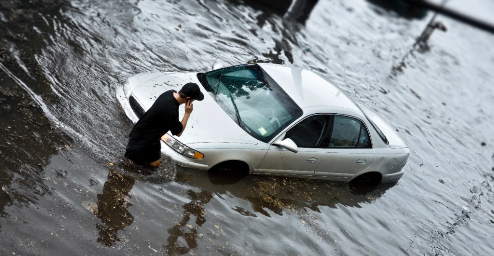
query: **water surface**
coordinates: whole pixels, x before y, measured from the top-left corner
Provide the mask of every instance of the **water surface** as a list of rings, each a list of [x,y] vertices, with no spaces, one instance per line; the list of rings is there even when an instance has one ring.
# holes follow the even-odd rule
[[[437,17],[448,27],[448,33],[434,32],[427,47],[413,46],[432,14],[420,19],[405,19],[367,1],[319,1],[303,22],[288,19],[269,9],[236,1],[114,1],[72,0],[33,14],[33,22],[24,33],[27,40],[11,41],[8,51],[19,57],[6,61],[0,75],[2,85],[1,134],[0,248],[3,254],[81,255],[120,254],[132,255],[149,254],[249,255],[260,254],[314,255],[491,255],[494,226],[493,186],[494,104],[494,50],[492,46],[494,36],[441,16]],[[239,180],[210,176],[204,172],[176,167],[167,158],[158,173],[147,175],[137,173],[121,160],[131,126],[117,103],[114,90],[129,76],[147,71],[207,71],[217,59],[229,65],[246,63],[251,60],[276,63],[316,70],[334,80],[344,91],[376,112],[395,127],[412,151],[404,173],[398,184],[382,185],[369,192],[353,188],[345,183],[254,176]]]

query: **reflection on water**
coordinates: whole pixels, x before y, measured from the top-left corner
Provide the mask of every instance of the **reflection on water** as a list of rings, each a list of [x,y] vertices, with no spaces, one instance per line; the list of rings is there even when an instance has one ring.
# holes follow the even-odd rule
[[[436,20],[437,14],[436,12],[430,20],[420,35],[419,35],[409,51],[404,55],[398,63],[391,68],[391,76],[394,77],[404,72],[404,70],[406,67],[406,62],[409,57],[413,56],[414,52],[416,51],[423,54],[429,52],[431,48],[428,43],[428,41],[432,34],[436,29],[445,32],[447,31],[447,29],[442,22]]]
[[[97,211],[95,214],[101,219],[102,223],[97,225],[99,235],[97,241],[107,246],[112,246],[119,240],[118,235],[118,231],[130,225],[134,222],[134,218],[127,208],[133,205],[128,200],[130,191],[131,191],[135,181],[132,177],[118,173],[110,169],[107,180],[104,185],[102,194],[98,194]]]
[[[204,207],[213,197],[211,193],[206,191],[196,192],[188,189],[187,195],[191,200],[190,202],[182,206],[183,212],[181,215],[182,219],[174,226],[168,229],[169,236],[167,240],[167,244],[163,246],[167,253],[170,255],[186,254],[197,247],[197,238],[203,236],[203,234],[199,234],[198,230],[206,221]],[[186,245],[180,243],[178,238],[184,238]],[[191,220],[192,215],[196,221],[192,224]]]
[[[254,211],[262,214],[266,216],[271,216],[265,209],[269,209],[278,214],[282,214],[283,210],[300,210],[306,207],[318,212],[318,207],[325,206],[335,208],[337,204],[353,207],[360,207],[361,204],[370,203],[384,195],[386,191],[396,185],[395,183],[381,184],[377,185],[369,184],[370,185],[339,182],[334,182],[321,180],[280,177],[258,176],[235,176],[231,178],[226,175],[215,173],[202,174],[197,174],[195,170],[191,170],[179,167],[177,180],[181,181],[198,188],[204,191],[208,191],[213,194],[231,194],[236,197],[249,201]]]

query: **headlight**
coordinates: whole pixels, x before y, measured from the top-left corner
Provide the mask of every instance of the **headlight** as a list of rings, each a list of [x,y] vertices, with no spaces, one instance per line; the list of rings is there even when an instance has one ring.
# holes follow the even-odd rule
[[[170,135],[169,134],[165,134],[162,138],[162,139],[165,143],[167,145],[174,150],[179,153],[187,157],[195,159],[203,159],[204,155],[201,153],[185,145],[174,138]]]
[[[131,91],[129,80],[126,80],[126,81],[123,86],[123,91],[126,98],[129,98]]]

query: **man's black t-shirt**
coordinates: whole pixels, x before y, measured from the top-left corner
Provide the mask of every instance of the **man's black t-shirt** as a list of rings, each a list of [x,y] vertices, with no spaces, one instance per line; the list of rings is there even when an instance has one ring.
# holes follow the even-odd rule
[[[130,135],[130,138],[126,149],[127,153],[136,153],[140,151],[145,151],[147,152],[157,150],[159,155],[160,145],[160,137],[169,131],[174,135],[175,135],[181,132],[183,128],[178,116],[179,103],[172,94],[176,91],[171,90],[165,92],[159,96],[155,102],[151,107],[141,118],[135,125]]]

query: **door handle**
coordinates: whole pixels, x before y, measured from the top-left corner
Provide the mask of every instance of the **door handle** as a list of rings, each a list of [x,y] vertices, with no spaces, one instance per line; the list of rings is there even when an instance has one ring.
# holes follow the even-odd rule
[[[317,162],[317,158],[310,158],[306,160],[308,163],[316,163]]]
[[[366,160],[364,159],[361,159],[357,160],[356,164],[358,165],[362,165],[366,163]]]

